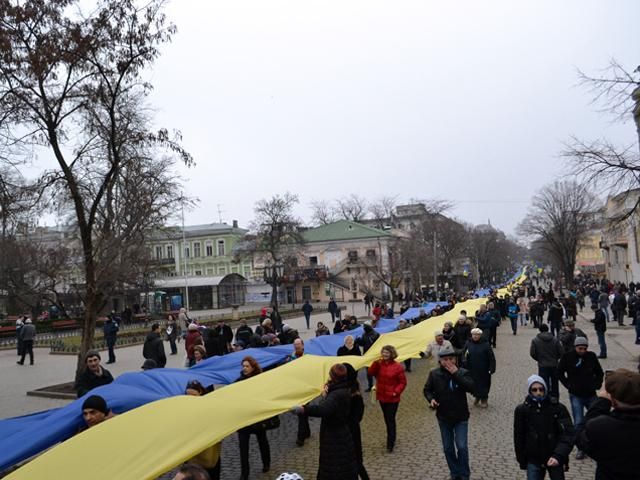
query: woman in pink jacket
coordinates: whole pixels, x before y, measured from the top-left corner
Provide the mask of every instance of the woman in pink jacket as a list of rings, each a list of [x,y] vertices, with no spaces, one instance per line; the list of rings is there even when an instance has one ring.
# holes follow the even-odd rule
[[[380,404],[382,410],[387,431],[387,449],[389,453],[393,452],[396,438],[396,423],[395,419],[401,395],[406,387],[407,382],[403,366],[399,363],[395,361],[397,354],[396,348],[390,345],[382,346],[381,354],[381,358],[373,363],[368,370],[368,374],[376,378],[376,397]]]

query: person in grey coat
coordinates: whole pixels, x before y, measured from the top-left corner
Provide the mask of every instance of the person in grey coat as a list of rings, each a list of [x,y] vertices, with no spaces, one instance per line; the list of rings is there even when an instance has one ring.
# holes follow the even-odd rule
[[[22,346],[21,359],[16,363],[23,366],[25,357],[28,352],[30,360],[30,365],[34,365],[34,360],[33,345],[36,335],[36,328],[33,324],[30,318],[26,318],[24,325],[20,330],[19,337],[22,342]]]
[[[559,361],[563,354],[563,350],[562,345],[558,339],[550,333],[548,325],[544,324],[539,326],[540,333],[531,341],[530,355],[538,364],[538,375],[544,379],[549,389],[548,395],[552,397],[559,398],[559,383],[557,367]]]

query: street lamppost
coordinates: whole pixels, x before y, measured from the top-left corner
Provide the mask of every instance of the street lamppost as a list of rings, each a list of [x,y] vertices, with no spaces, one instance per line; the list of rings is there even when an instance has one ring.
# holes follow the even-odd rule
[[[275,265],[267,264],[264,269],[264,281],[272,286],[272,298],[273,308],[278,312],[278,286],[283,276],[284,272],[284,265],[278,262]]]

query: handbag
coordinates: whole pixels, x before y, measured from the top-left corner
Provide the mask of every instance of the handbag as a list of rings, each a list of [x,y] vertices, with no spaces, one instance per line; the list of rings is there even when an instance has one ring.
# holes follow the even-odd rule
[[[276,416],[268,418],[261,422],[261,426],[266,430],[271,430],[276,429],[280,427],[280,420],[279,415],[276,415]]]

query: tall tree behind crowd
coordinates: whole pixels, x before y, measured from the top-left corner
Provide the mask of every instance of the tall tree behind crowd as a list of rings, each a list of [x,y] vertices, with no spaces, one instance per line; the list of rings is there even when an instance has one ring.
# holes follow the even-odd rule
[[[586,236],[591,229],[597,207],[597,202],[595,197],[585,186],[574,181],[557,181],[552,184],[543,187],[533,198],[527,214],[518,227],[519,232],[534,241],[551,255],[558,270],[564,275],[565,281],[570,285],[573,281],[576,257]]]
[[[80,237],[85,284],[81,295],[84,306],[83,332],[78,362],[78,372],[82,365],[82,357],[92,345],[97,315],[117,281],[111,273],[114,266],[124,265],[132,259],[125,253],[129,247],[141,245],[145,228],[151,228],[162,223],[182,194],[180,186],[170,175],[175,157],[190,166],[193,158],[179,145],[180,137],[163,130],[153,131],[145,100],[152,86],[142,80],[143,71],[151,66],[160,53],[160,46],[169,41],[176,28],[166,23],[161,0],[150,0],[139,9],[133,0],[102,0],[91,6],[89,16],[82,15],[79,0],[46,1],[42,0],[0,0],[0,117],[10,121],[12,140],[17,143],[29,144],[48,150],[58,166],[43,172],[41,184],[59,206],[67,205]]]

